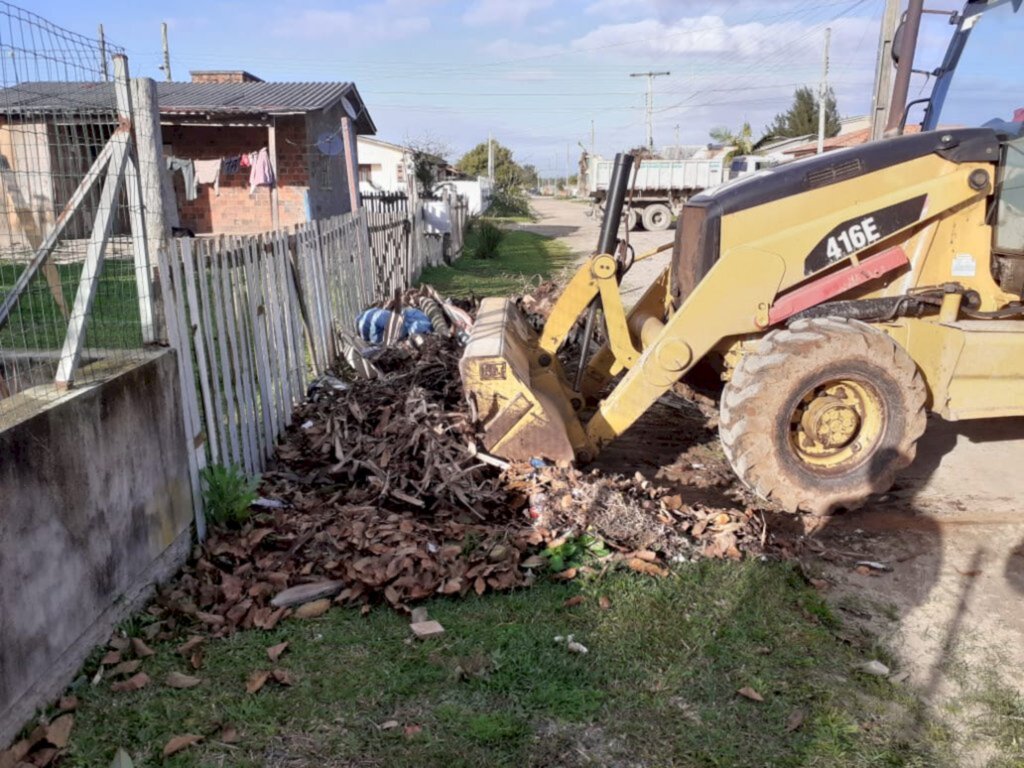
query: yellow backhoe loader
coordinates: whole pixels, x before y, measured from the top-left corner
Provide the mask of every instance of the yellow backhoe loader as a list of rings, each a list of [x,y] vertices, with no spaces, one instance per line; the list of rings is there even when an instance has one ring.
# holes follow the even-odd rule
[[[927,109],[922,131],[788,163],[690,198],[678,221],[671,264],[627,313],[618,286],[631,261],[617,238],[633,157],[618,155],[598,248],[566,285],[541,332],[536,334],[508,299],[485,299],[460,365],[464,388],[485,428],[487,449],[505,458],[590,461],[701,361],[716,367],[725,383],[720,402],[720,438],[733,470],[752,490],[786,509],[820,513],[858,506],[871,494],[885,491],[913,459],[929,410],[951,420],[1024,415],[1024,121],[992,127],[933,130],[955,67],[974,23],[1001,0],[970,0],[953,21],[958,25]],[[579,319],[585,318],[582,365],[570,380],[557,354]],[[603,318],[605,343],[591,356],[587,347],[599,318]]]

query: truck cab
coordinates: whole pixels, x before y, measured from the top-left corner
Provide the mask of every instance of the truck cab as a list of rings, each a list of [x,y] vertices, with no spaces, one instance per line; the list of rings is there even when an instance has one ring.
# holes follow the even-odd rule
[[[776,163],[768,158],[760,156],[750,155],[735,156],[730,162],[728,175],[728,179],[731,180],[750,175],[760,170],[774,166]]]

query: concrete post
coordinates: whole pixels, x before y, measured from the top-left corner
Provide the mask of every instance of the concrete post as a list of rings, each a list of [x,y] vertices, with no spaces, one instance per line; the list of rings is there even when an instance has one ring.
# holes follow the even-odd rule
[[[171,222],[177,220],[177,210],[172,187],[169,197],[166,191],[163,143],[155,81],[148,78],[132,78],[131,85],[133,115],[132,119],[135,135],[147,250],[150,257],[151,273],[155,278],[152,285],[152,298],[155,305],[155,338],[166,344],[167,333],[162,294],[158,282],[165,278],[160,269],[167,261]],[[173,220],[169,215],[173,211]]]

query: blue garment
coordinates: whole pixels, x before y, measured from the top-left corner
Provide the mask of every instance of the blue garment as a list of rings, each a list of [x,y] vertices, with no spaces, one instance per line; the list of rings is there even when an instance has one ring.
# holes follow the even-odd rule
[[[383,344],[388,325],[394,315],[391,311],[382,309],[373,308],[364,311],[357,317],[357,330],[362,339],[372,344]],[[406,308],[402,314],[402,327],[398,338],[403,339],[412,334],[421,334],[434,332],[433,326],[428,316],[420,310],[413,308]]]

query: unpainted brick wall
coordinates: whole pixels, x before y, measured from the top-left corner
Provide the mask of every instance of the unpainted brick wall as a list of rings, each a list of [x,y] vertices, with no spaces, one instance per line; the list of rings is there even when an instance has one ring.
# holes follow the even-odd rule
[[[322,189],[318,179],[324,175],[311,173],[314,163],[325,162],[312,144],[320,133],[316,130],[331,122],[326,112],[308,117],[298,116],[277,118],[277,174],[279,225],[285,227],[305,222],[307,218],[307,194],[313,202],[312,215],[317,218],[350,211],[343,157],[329,158],[331,169],[329,189]],[[199,185],[197,198],[191,202],[185,199],[182,174],[174,174],[174,183],[181,225],[198,233],[249,234],[271,230],[273,226],[271,189],[259,186],[251,195],[248,187],[249,169],[243,168],[233,174],[221,173],[218,196],[211,185]],[[268,145],[268,129],[261,127],[164,126],[164,141],[174,156],[196,160],[218,158],[255,151]]]

